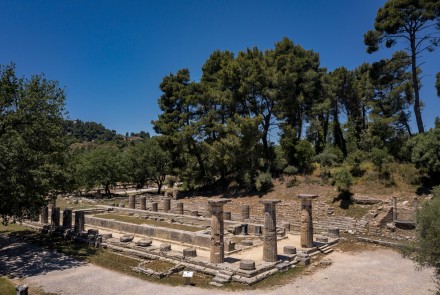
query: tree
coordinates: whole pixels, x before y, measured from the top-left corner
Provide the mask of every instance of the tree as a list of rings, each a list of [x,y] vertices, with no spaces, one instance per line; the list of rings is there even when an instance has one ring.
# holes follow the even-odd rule
[[[432,267],[435,269],[435,273],[439,287],[436,294],[440,294],[440,249],[438,245],[440,244],[440,220],[438,217],[440,214],[440,194],[438,190],[433,190],[434,196],[431,200],[426,200],[417,213],[416,239],[411,245],[404,249],[404,255],[409,257],[415,261],[420,267]]]
[[[64,91],[58,86],[58,82],[45,79],[43,75],[33,76],[29,79],[16,77],[14,65],[0,66],[0,215],[4,224],[8,223],[9,219],[19,220],[25,216],[34,216],[38,214],[42,206],[47,202],[46,197],[61,188],[64,177],[63,168],[67,146],[62,126],[65,100]]]
[[[389,48],[396,44],[398,40],[403,40],[407,42],[409,54],[411,58],[411,78],[414,95],[414,111],[419,133],[424,133],[424,127],[421,112],[421,103],[419,91],[421,86],[419,79],[420,70],[418,62],[418,59],[424,51],[433,51],[435,47],[439,45],[440,39],[438,34],[440,29],[440,2],[437,0],[389,0],[377,13],[374,25],[375,29],[367,32],[364,36],[364,42],[367,46],[367,53],[373,53],[379,49],[379,45],[384,43],[387,48]]]
[[[78,157],[76,165],[76,170],[75,174],[80,187],[88,190],[100,186],[104,187],[106,195],[110,195],[110,187],[115,186],[117,182],[126,180],[125,178],[124,171],[121,159],[122,154],[118,147],[110,144],[103,145],[98,145],[91,149],[85,151]]]
[[[436,83],[435,85],[437,93],[437,96],[440,97],[440,72],[436,74]]]
[[[434,128],[424,134],[420,134],[410,140],[409,144],[412,151],[411,154],[411,159],[414,164],[416,164],[416,167],[429,174],[432,180],[438,181],[438,177],[440,174],[440,128]]]
[[[122,162],[127,167],[126,170],[130,181],[136,183],[137,187],[141,188],[150,180],[155,182],[158,187],[158,194],[161,194],[161,189],[164,183],[166,176],[170,174],[171,170],[171,159],[170,154],[162,149],[155,138],[152,138],[145,141],[139,141],[128,147],[125,150]]]

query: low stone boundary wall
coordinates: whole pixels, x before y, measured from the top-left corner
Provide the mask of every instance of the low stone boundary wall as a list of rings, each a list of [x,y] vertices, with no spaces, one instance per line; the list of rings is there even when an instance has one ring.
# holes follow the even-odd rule
[[[404,246],[402,245],[397,243],[386,241],[379,240],[367,238],[365,237],[357,237],[358,241],[359,241],[376,244],[383,246],[395,248],[401,248]]]
[[[97,217],[85,216],[85,221],[86,225],[94,226],[104,228],[112,229],[129,233],[148,236],[163,239],[195,245],[208,248],[210,247],[210,242],[211,236],[207,234],[189,232],[181,230],[162,228],[146,225],[140,225],[108,219],[99,218]]]

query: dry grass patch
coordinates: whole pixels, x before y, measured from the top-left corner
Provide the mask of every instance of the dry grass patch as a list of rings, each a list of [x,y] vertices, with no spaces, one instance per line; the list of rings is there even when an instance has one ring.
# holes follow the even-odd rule
[[[194,232],[199,231],[204,229],[201,228],[184,225],[182,224],[172,223],[161,221],[157,221],[148,219],[144,219],[139,217],[128,216],[124,215],[108,214],[98,214],[100,215],[95,215],[95,217],[107,219],[113,219],[117,221],[125,222],[130,223],[142,225],[143,224],[174,229],[187,231]]]

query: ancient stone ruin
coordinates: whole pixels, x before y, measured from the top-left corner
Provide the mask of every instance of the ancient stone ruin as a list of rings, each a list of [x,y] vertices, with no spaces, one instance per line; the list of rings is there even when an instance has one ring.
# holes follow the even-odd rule
[[[32,223],[33,227],[46,228],[50,226],[49,233],[58,234],[75,241],[86,243],[92,247],[104,247],[109,251],[113,251],[145,261],[135,268],[138,272],[158,278],[162,278],[183,270],[191,270],[213,276],[211,284],[218,286],[230,281],[234,281],[247,284],[253,284],[277,272],[286,270],[298,264],[308,265],[311,256],[331,251],[331,246],[339,240],[339,228],[335,227],[328,228],[325,235],[313,236],[312,201],[317,195],[298,195],[301,202],[301,214],[299,231],[292,230],[291,223],[284,221],[277,225],[277,206],[283,203],[279,200],[262,200],[258,206],[243,205],[237,209],[238,213],[223,210],[231,200],[222,198],[208,200],[199,207],[190,206],[189,202],[173,201],[170,197],[125,196],[128,206],[123,208],[121,200],[112,206],[100,205],[90,209],[74,210],[67,208],[62,211],[62,224],[60,224],[60,209],[54,206],[49,211],[47,207],[42,208],[40,223]],[[158,272],[148,268],[149,263],[156,260],[165,261],[171,265],[167,271]],[[258,214],[251,215],[251,211]]]

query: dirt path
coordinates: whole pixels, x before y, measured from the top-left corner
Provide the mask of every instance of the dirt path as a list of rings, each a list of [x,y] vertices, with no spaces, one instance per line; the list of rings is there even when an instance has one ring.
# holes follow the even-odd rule
[[[341,295],[364,294],[383,294],[414,295],[433,294],[436,286],[432,279],[433,271],[428,269],[416,271],[412,262],[403,258],[396,252],[385,249],[380,250],[349,253],[335,252],[325,257],[333,261],[332,265],[324,269],[319,270],[310,275],[306,275],[296,279],[290,284],[263,291],[250,291],[234,292],[234,294],[282,294],[296,294],[300,295],[315,294],[336,294]],[[45,291],[62,295],[75,294],[89,295],[136,294],[159,294],[200,295],[209,293],[218,294],[233,294],[220,289],[208,290],[192,287],[173,287],[155,284],[88,264],[68,269],[51,271],[44,275],[40,274],[23,279],[25,283],[41,286]]]

